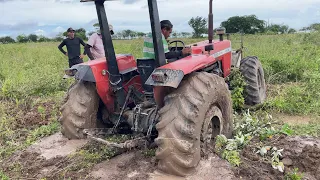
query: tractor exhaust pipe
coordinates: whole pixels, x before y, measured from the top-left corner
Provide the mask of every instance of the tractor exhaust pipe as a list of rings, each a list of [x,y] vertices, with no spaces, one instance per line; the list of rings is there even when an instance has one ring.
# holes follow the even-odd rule
[[[208,23],[208,37],[209,43],[212,43],[213,37],[213,20],[212,5],[212,1],[214,0],[209,0],[209,8]]]

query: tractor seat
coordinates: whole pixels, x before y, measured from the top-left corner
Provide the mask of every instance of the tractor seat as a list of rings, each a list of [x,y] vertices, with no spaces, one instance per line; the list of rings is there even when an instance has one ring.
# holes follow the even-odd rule
[[[153,59],[137,59],[137,65],[138,71],[139,73],[143,84],[142,85],[143,89],[147,92],[152,93],[153,91],[153,87],[150,85],[146,85],[145,83],[154,70],[155,68],[155,60]]]

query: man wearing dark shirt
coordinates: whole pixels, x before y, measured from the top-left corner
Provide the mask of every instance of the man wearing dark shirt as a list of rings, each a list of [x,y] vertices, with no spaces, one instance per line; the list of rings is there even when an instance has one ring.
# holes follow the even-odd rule
[[[81,43],[84,47],[86,45],[82,39],[78,37],[75,37],[75,32],[72,28],[68,28],[67,33],[68,31],[68,38],[64,39],[58,47],[59,50],[69,58],[69,66],[70,68],[74,65],[81,63],[83,63],[83,58],[86,54],[85,50],[83,54],[80,53],[80,45]],[[67,52],[64,51],[62,47],[65,46],[67,47]]]

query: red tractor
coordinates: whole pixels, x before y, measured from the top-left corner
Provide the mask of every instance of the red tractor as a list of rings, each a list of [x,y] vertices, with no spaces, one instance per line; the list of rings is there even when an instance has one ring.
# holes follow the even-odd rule
[[[107,134],[128,133],[142,135],[154,141],[157,146],[156,156],[158,160],[158,168],[167,173],[182,176],[192,173],[197,166],[202,155],[210,151],[214,145],[214,140],[217,135],[223,134],[230,139],[233,129],[231,96],[225,78],[229,76],[232,66],[239,67],[247,82],[247,92],[246,103],[252,105],[262,103],[266,96],[264,76],[263,70],[259,61],[256,57],[247,57],[242,60],[242,49],[232,52],[231,41],[222,39],[226,30],[222,28],[216,30],[220,40],[213,40],[213,27],[212,0],[209,3],[209,25],[208,40],[191,45],[192,54],[170,63],[166,63],[160,28],[160,24],[156,0],[148,0],[149,11],[154,47],[155,59],[135,59],[131,54],[122,54],[116,55],[114,49],[106,15],[104,5],[105,0],[82,0],[82,2],[94,1],[102,35],[106,57],[76,65],[66,70],[66,75],[76,78],[75,83],[69,88],[65,104],[61,107],[62,115],[60,119],[63,135],[71,139],[77,139],[86,138],[90,129],[108,129]],[[176,45],[171,50],[182,49]],[[181,41],[174,41],[170,43],[183,42]],[[98,140],[103,141],[102,139],[94,138]]]

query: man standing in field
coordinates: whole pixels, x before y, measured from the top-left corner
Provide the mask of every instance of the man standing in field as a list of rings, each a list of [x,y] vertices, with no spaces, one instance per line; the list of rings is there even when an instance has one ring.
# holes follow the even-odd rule
[[[85,50],[83,54],[81,54],[80,49],[80,45],[81,43],[84,47],[86,45],[82,39],[78,37],[75,37],[75,31],[71,27],[67,29],[68,34],[68,38],[64,39],[58,47],[59,50],[69,58],[69,68],[70,68],[74,65],[78,64],[83,63],[83,58],[86,54]],[[65,46],[67,47],[67,52],[64,51],[62,47]]]
[[[85,50],[90,60],[92,60],[100,58],[105,57],[105,54],[104,47],[102,39],[102,35],[99,29],[97,33],[94,33],[90,36],[86,46],[85,45]],[[109,26],[109,30],[112,36],[114,34],[113,29],[113,27],[110,23]]]
[[[172,59],[184,56],[191,53],[191,48],[184,48],[183,50],[179,51],[174,51],[170,52],[168,48],[168,45],[167,40],[172,32],[173,27],[172,23],[168,20],[164,20],[160,22],[162,35],[162,39],[165,55],[166,59]],[[155,59],[155,56],[153,43],[152,34],[148,36],[144,39],[143,57],[147,59]]]

